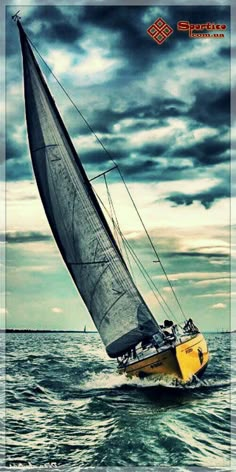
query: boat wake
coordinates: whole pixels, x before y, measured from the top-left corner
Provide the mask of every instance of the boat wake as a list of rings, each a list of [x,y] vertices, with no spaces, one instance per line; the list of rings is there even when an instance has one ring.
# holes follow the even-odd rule
[[[135,378],[129,378],[124,374],[108,373],[90,374],[90,377],[80,385],[81,390],[86,391],[101,390],[128,389],[136,389],[138,388],[143,389],[162,388],[180,390],[211,389],[215,389],[229,386],[231,382],[225,381],[221,381],[213,379],[206,379],[202,380],[195,376],[193,376],[192,380],[187,383],[176,382],[176,380],[171,377],[164,376],[157,378],[152,378],[148,377],[143,379]]]

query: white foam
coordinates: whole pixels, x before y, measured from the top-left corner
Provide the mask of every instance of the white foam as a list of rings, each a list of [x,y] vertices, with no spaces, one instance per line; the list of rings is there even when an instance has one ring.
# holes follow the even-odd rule
[[[123,386],[146,388],[161,386],[170,387],[174,388],[173,379],[166,376],[163,378],[150,378],[141,379],[136,377],[128,378],[125,374],[111,373],[104,373],[102,372],[98,374],[93,373],[88,380],[85,381],[81,386],[82,390],[105,389],[112,389],[119,388]]]
[[[80,344],[79,347],[80,351],[81,351],[85,354],[91,355],[100,359],[107,360],[109,360],[109,358],[103,346],[101,344],[101,346],[94,344]]]
[[[128,378],[125,374],[121,374],[114,372],[102,372],[98,374],[94,373],[92,374],[88,372],[89,378],[82,383],[80,387],[84,390],[103,390],[120,388],[126,386],[136,388],[142,388],[161,387],[177,389],[189,389],[210,388],[226,386],[230,384],[227,382],[222,382],[211,380],[201,380],[195,377],[188,384],[184,384],[180,382],[176,384],[176,381],[170,376],[165,375],[157,377],[146,377],[143,379],[136,377]]]

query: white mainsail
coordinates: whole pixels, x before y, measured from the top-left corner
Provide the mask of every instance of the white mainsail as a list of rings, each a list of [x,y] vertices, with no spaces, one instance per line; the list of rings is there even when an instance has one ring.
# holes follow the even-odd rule
[[[158,325],[134,283],[115,241],[63,122],[34,56],[26,35],[18,20],[23,59],[26,115],[30,150],[37,183],[46,214],[54,236],[67,267],[90,313],[110,357],[117,357],[142,340],[158,331]]]

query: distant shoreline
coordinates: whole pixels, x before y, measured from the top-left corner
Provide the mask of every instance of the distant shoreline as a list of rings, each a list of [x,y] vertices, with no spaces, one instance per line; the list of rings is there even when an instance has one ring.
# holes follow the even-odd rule
[[[44,330],[36,329],[38,330],[28,329],[0,329],[0,332],[9,333],[82,333],[84,334],[97,333],[97,331],[87,330],[86,331],[82,330]]]

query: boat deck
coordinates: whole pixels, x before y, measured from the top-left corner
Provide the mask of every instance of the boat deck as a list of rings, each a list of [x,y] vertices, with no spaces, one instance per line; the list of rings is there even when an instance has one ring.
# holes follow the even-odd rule
[[[147,346],[147,348],[143,349],[141,347],[137,349],[135,357],[130,357],[129,360],[129,365],[131,365],[135,363],[137,363],[137,361],[141,361],[149,358],[156,354],[164,353],[164,352],[169,350],[172,347],[176,347],[182,344],[187,341],[188,341],[192,339],[197,335],[191,335],[187,334],[185,335],[181,335],[179,338],[178,342],[174,341],[174,337],[170,342],[164,344],[164,345],[157,348],[151,345]]]

